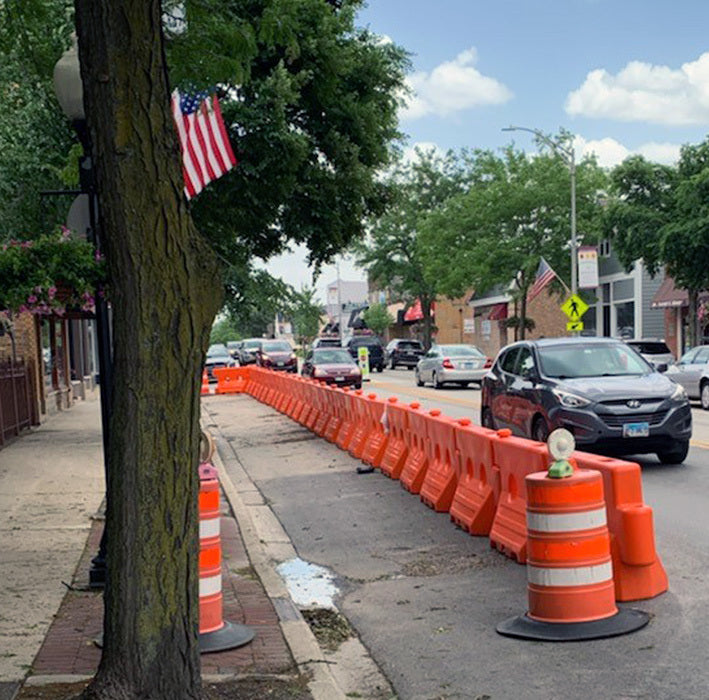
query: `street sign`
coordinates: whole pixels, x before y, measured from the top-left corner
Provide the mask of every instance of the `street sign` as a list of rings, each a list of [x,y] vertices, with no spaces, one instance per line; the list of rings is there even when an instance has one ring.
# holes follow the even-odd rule
[[[576,294],[572,294],[560,307],[562,311],[566,314],[570,321],[579,321],[583,314],[588,310],[589,306]]]
[[[581,331],[585,328],[583,322],[579,321],[569,321],[566,325],[567,331]]]
[[[361,371],[362,379],[365,381],[369,381],[369,373],[370,375],[369,366],[369,353],[368,348],[364,346],[360,346],[357,351],[358,359],[358,364]]]

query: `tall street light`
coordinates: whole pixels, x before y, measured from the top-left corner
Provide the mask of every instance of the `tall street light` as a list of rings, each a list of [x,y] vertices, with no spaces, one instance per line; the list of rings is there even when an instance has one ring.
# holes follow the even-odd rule
[[[562,159],[568,167],[570,172],[571,208],[570,224],[571,228],[571,290],[572,294],[576,294],[578,289],[577,278],[577,246],[576,223],[576,192],[575,155],[573,146],[566,146],[562,142],[553,140],[537,129],[518,126],[510,126],[502,129],[504,131],[525,131],[534,134],[538,139],[552,148]]]
[[[54,87],[59,104],[65,114],[71,121],[83,148],[84,155],[79,162],[81,191],[88,197],[89,221],[88,238],[99,250],[101,241],[98,228],[97,197],[94,181],[90,139],[85,117],[83,101],[83,87],[81,78],[76,37],[74,37],[73,44],[60,58],[54,69]],[[112,400],[112,371],[110,326],[107,303],[96,289],[95,300],[95,308],[100,385],[100,397],[105,475],[108,485],[108,454],[110,413]],[[106,529],[105,525],[98,554],[92,561],[92,567],[89,573],[90,585],[97,588],[105,584],[106,558]]]

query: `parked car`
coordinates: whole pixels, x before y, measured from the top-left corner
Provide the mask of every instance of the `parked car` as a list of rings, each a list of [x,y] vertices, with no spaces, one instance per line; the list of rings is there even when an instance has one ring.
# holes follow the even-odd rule
[[[391,369],[395,369],[398,365],[405,366],[410,370],[413,370],[424,353],[424,349],[422,344],[419,340],[405,339],[394,339],[386,346],[386,361]]]
[[[440,389],[445,383],[453,383],[466,387],[471,383],[480,384],[483,378],[492,364],[492,359],[486,356],[480,349],[473,345],[459,344],[447,344],[443,345],[434,345],[419,361],[416,367],[415,376],[417,386],[421,386],[430,381],[435,389]]]
[[[362,388],[362,374],[357,364],[346,349],[325,347],[312,350],[306,355],[301,372],[303,376],[313,378],[340,386],[350,386],[356,388]]]
[[[297,357],[291,346],[287,341],[281,340],[264,340],[260,341],[259,348],[255,351],[256,357],[256,361],[258,365],[270,369],[295,373],[297,372]]]
[[[369,354],[369,368],[371,372],[374,368],[379,372],[383,372],[385,361],[385,353],[384,348],[379,338],[374,335],[352,335],[346,342],[344,346],[351,356],[356,362],[358,355],[358,349],[361,347],[366,347]]]
[[[256,364],[256,352],[259,348],[263,339],[261,338],[250,338],[242,341],[239,350],[239,360],[241,365]]]
[[[238,366],[238,362],[233,358],[224,344],[211,344],[207,350],[204,368],[207,372],[209,381],[216,381],[216,377],[213,372],[215,368],[230,367]]]
[[[709,409],[709,356],[709,345],[700,345],[683,354],[677,362],[668,368],[667,376],[685,388],[690,399],[701,399],[703,408]],[[705,388],[707,396],[703,397]]]
[[[606,338],[552,338],[514,343],[502,349],[482,383],[481,424],[493,428],[508,428],[517,435],[545,442],[551,430],[562,427],[572,432],[580,449],[614,455],[656,453],[661,462],[679,464],[686,458],[692,431],[691,410],[685,389],[662,374],[622,341]]]
[[[665,371],[675,360],[675,358],[665,341],[660,339],[636,339],[632,340],[627,340],[626,343],[637,351],[651,364],[662,371],[663,364]]]
[[[327,347],[333,347],[340,348],[342,347],[340,337],[318,337],[313,341],[312,346],[313,349]]]

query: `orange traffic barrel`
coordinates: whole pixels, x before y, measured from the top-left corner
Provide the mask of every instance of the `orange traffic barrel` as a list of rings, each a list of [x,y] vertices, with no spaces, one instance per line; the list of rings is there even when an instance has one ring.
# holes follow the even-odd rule
[[[596,470],[577,470],[565,478],[552,478],[545,471],[526,475],[527,507],[527,569],[529,610],[525,615],[512,618],[498,625],[497,631],[508,636],[549,641],[568,641],[615,636],[637,630],[647,624],[649,618],[646,613],[628,608],[620,610],[616,607],[609,535],[607,527],[602,475]]]
[[[209,394],[211,393],[207,371],[205,369],[202,374],[201,387],[201,392],[200,390],[201,395]]]
[[[199,505],[199,532],[200,540],[199,563],[199,644],[201,653],[221,651],[242,646],[250,642],[254,637],[254,632],[246,626],[225,621],[222,614],[223,600],[222,593],[219,482],[213,475],[213,471],[201,468],[201,473],[205,478],[200,478]]]

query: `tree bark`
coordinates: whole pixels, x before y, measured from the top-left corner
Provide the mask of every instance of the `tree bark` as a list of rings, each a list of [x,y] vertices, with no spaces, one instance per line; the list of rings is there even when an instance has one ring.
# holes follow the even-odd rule
[[[432,344],[432,328],[431,305],[431,300],[428,296],[422,295],[420,298],[421,307],[423,316],[424,336],[424,348],[427,352]]]
[[[688,289],[688,320],[689,342],[689,347],[695,347],[699,342],[699,335],[698,303],[699,293],[697,289]]]
[[[92,139],[99,201],[102,249],[107,260],[114,325],[114,379],[107,481],[107,583],[105,593],[104,644],[99,670],[85,693],[85,698],[175,699],[200,697],[200,665],[198,643],[198,496],[199,394],[200,373],[211,324],[221,301],[220,272],[211,249],[195,230],[184,198],[178,146],[170,113],[168,81],[161,36],[161,5],[159,0],[75,0],[86,113]]]

